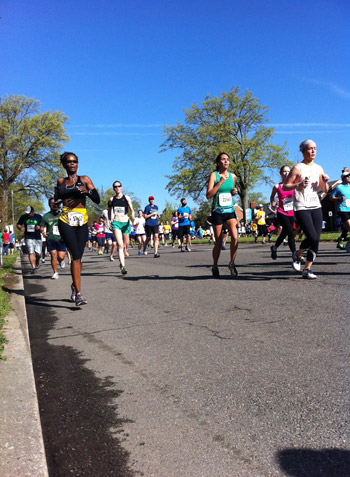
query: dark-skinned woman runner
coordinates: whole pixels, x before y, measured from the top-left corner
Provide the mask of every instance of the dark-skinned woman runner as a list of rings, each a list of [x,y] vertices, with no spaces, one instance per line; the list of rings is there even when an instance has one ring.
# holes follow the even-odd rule
[[[71,152],[64,152],[60,157],[61,163],[67,172],[67,177],[58,179],[55,194],[55,200],[61,199],[63,202],[63,207],[58,224],[59,231],[62,238],[71,254],[71,273],[72,277],[71,294],[71,299],[79,306],[88,303],[81,293],[81,280],[82,258],[85,245],[88,240],[88,218],[85,205],[87,196],[98,205],[100,202],[100,197],[91,180],[88,176],[78,176],[78,159],[77,155]]]

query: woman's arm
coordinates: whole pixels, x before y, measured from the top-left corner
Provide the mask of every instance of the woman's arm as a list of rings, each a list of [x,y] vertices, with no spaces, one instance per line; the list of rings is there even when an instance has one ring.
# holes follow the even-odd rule
[[[79,189],[81,193],[86,195],[94,202],[98,205],[100,202],[100,197],[94,185],[91,180],[88,176],[82,176],[81,179],[84,185],[78,188]]]
[[[273,202],[278,191],[278,184],[275,184],[272,190],[270,197],[270,204],[272,204],[272,202]]]
[[[135,216],[133,206],[131,200],[129,196],[125,196],[126,199],[128,203],[130,209],[131,215],[131,219],[134,220],[135,220]]]
[[[320,175],[319,177],[319,181],[320,187],[323,193],[327,194],[329,188],[328,184],[329,176],[325,174],[322,168],[321,169]]]
[[[285,183],[282,186],[282,190],[285,191],[289,191],[294,190],[299,188],[300,189],[304,187],[304,181],[299,181],[300,175],[300,171],[298,166],[294,166],[290,172]]]
[[[218,183],[214,186],[215,180],[216,180],[216,176],[215,172],[212,172],[209,178],[207,189],[206,197],[208,200],[212,198],[217,192],[222,184],[227,180],[229,176],[225,177],[221,175],[220,174],[220,179]]]

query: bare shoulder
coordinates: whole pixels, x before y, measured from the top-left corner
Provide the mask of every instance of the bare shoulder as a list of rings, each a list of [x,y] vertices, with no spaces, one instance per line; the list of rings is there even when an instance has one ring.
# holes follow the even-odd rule
[[[57,186],[59,186],[63,183],[64,179],[64,177],[63,179],[62,177],[58,179],[57,182]]]

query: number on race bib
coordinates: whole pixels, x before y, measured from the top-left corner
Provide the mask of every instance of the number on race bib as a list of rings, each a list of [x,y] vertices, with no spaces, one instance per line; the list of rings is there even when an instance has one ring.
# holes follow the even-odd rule
[[[27,227],[27,232],[31,233],[34,232],[35,232],[35,225],[33,224],[28,224]]]
[[[54,225],[52,231],[54,235],[60,235],[59,230],[57,225]]]
[[[219,194],[219,205],[223,207],[231,206],[232,204],[232,195],[229,193],[223,193]]]
[[[293,210],[293,198],[285,198],[283,201],[283,210],[286,212]]]
[[[118,206],[114,207],[114,214],[119,216],[121,215],[125,215],[125,207],[116,207]]]
[[[345,203],[346,207],[350,207],[350,199],[346,199]]]
[[[68,215],[69,226],[82,226],[84,223],[84,216],[82,213],[76,212],[69,212]]]

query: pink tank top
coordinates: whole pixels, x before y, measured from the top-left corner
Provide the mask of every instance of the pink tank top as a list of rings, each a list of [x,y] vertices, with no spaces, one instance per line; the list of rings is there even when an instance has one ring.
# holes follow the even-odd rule
[[[282,185],[280,184],[279,183],[277,192],[278,196],[278,212],[284,215],[290,216],[294,216],[293,203],[294,191],[283,191],[282,189]]]

